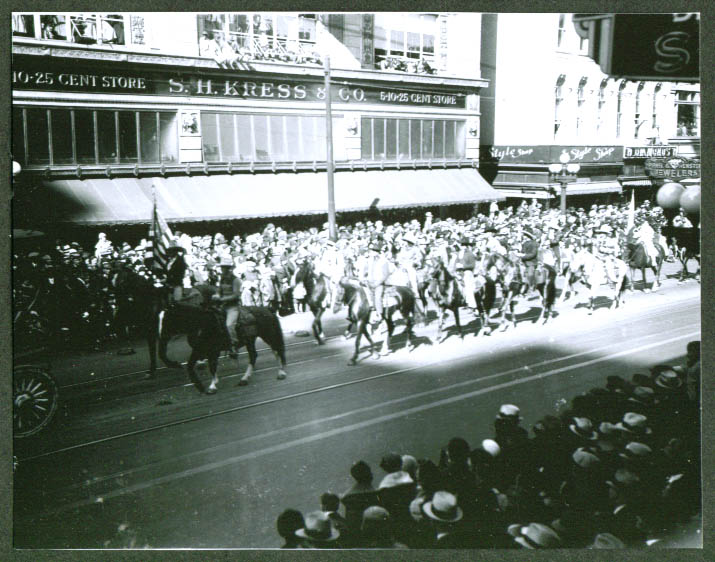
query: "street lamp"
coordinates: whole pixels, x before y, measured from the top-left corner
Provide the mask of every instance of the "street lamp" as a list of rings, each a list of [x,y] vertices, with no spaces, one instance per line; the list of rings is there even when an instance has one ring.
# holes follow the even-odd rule
[[[568,183],[575,181],[576,175],[580,169],[579,163],[569,163],[570,158],[567,152],[564,152],[559,156],[560,164],[555,163],[549,165],[548,169],[554,180],[558,182],[561,188],[560,197],[560,206],[561,214],[565,216],[566,212],[566,187]]]

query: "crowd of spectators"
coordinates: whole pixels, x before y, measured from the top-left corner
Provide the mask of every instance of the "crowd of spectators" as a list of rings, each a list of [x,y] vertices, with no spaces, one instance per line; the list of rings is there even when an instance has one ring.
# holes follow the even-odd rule
[[[263,41],[259,40],[252,45],[248,43],[248,39],[244,37],[231,36],[227,38],[224,33],[204,31],[199,41],[199,50],[200,56],[214,59],[223,68],[241,68],[241,64],[250,61],[269,61],[296,64],[307,64],[318,65],[322,64],[322,58],[313,48],[309,48],[307,43],[302,43],[291,49],[288,43],[270,43],[266,37]]]
[[[269,223],[262,231],[233,236],[229,239],[220,233],[192,236],[175,231],[176,243],[184,248],[189,275],[188,284],[216,283],[222,262],[232,264],[237,278],[279,275],[286,263],[307,259],[318,260],[326,247],[331,246],[347,258],[353,259],[365,254],[371,243],[378,240],[388,256],[393,256],[407,244],[416,244],[426,257],[432,252],[457,252],[465,239],[469,239],[479,252],[479,241],[487,230],[492,230],[505,248],[519,249],[524,232],[559,233],[563,244],[588,244],[599,225],[608,224],[616,235],[624,235],[628,220],[627,205],[594,205],[589,209],[571,208],[565,218],[556,210],[543,209],[536,200],[532,204],[501,208],[493,203],[489,213],[475,213],[467,220],[439,219],[426,212],[424,219],[386,225],[379,220],[339,225],[337,243],[328,241],[328,227],[289,231]],[[78,242],[58,240],[49,250],[25,251],[18,247],[13,249],[13,283],[14,315],[23,321],[15,326],[16,337],[27,333],[33,342],[42,334],[48,335],[64,349],[75,347],[97,347],[117,336],[120,329],[116,324],[117,296],[116,277],[125,268],[147,277],[152,276],[145,263],[146,238],[134,245],[124,241],[112,241],[101,233],[93,247],[82,247]],[[656,231],[666,222],[663,211],[646,201],[636,212],[636,221],[648,220]],[[688,218],[680,215],[676,219],[682,221]]]
[[[417,459],[406,452],[385,454],[378,466],[384,475],[377,480],[369,464],[360,459],[349,469],[354,484],[341,495],[326,491],[320,497],[319,509],[303,514],[295,509],[286,509],[276,518],[277,531],[286,549],[521,548],[615,548],[652,546],[700,512],[700,341],[687,344],[687,358],[684,366],[655,365],[648,374],[636,373],[629,379],[609,375],[605,385],[577,396],[558,411],[535,422],[530,433],[521,426],[520,408],[512,404],[501,405],[490,434],[475,435],[476,449],[463,437],[451,438],[437,460]]]

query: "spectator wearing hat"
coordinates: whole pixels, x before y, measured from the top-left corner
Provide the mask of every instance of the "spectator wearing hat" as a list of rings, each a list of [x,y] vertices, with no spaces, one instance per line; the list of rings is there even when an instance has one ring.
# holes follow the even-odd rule
[[[341,497],[341,502],[345,507],[345,518],[347,527],[352,530],[360,528],[361,520],[363,512],[366,508],[379,502],[377,491],[372,485],[373,475],[369,466],[365,461],[361,460],[351,466],[350,473],[355,482]]]
[[[329,517],[332,523],[339,532],[344,535],[347,528],[347,523],[345,518],[339,513],[340,501],[339,497],[335,494],[330,492],[325,492],[320,497],[321,510]]]
[[[464,527],[460,524],[463,519],[463,512],[457,501],[457,496],[446,491],[442,490],[434,493],[432,499],[421,506],[427,522],[431,523],[431,536],[432,548],[469,548],[468,539],[468,533],[464,533]]]
[[[303,528],[299,529],[295,533],[297,537],[303,541],[303,547],[311,549],[331,549],[340,548],[340,544],[338,541],[340,534],[338,530],[334,527],[330,518],[322,511],[314,511],[305,515]]]
[[[409,474],[402,469],[402,457],[395,453],[389,453],[382,458],[380,466],[387,474],[380,482],[378,493],[380,504],[388,510],[395,524],[396,528],[402,530],[411,523],[409,511],[409,506],[416,494],[416,484]],[[398,538],[402,537],[403,533],[399,533]]]
[[[300,512],[294,509],[285,509],[278,517],[276,521],[277,533],[283,538],[284,544],[279,548],[284,549],[291,549],[300,548],[301,544],[300,538],[296,535],[296,531],[303,528],[305,524],[303,516]]]
[[[549,526],[556,531],[562,540],[563,546],[569,548],[583,548],[587,546],[592,536],[595,523],[593,515],[585,511],[570,509],[563,509],[558,518],[552,520]]]
[[[406,545],[397,541],[394,535],[394,524],[389,512],[383,507],[375,505],[371,506],[364,510],[362,517],[361,532],[359,543],[360,548],[369,549],[407,549]]]
[[[561,539],[557,533],[550,527],[541,523],[531,523],[525,527],[520,524],[510,525],[508,531],[513,538],[514,542],[522,548],[527,549],[558,548],[562,546]]]
[[[652,440],[652,430],[648,423],[648,418],[644,415],[633,412],[627,412],[623,417],[621,421],[616,424],[617,429],[621,430],[628,436],[634,439],[645,444],[649,444]]]
[[[562,485],[560,492],[563,503],[573,509],[586,511],[592,513],[603,509],[608,504],[608,492],[603,475],[601,460],[593,451],[582,447],[575,450],[571,456],[572,460],[571,473]]]
[[[590,419],[585,417],[573,417],[568,427],[568,431],[567,435],[569,440],[569,449],[572,451],[581,447],[593,447],[598,437],[597,432],[594,430],[593,425]]]
[[[516,476],[528,462],[529,447],[528,432],[520,426],[521,417],[519,408],[512,404],[503,404],[500,408],[494,422],[495,435],[494,439],[501,449],[502,478],[500,480],[500,489],[506,489],[514,480]]]
[[[621,539],[610,533],[598,533],[594,539],[593,543],[586,548],[593,549],[620,549],[625,548],[625,545]]]

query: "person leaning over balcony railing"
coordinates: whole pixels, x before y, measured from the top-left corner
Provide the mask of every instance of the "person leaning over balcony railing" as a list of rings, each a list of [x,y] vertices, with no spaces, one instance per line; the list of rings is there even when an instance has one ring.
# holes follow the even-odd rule
[[[204,31],[199,41],[199,53],[201,57],[218,58],[220,52],[218,45],[211,35],[211,33],[207,31]]]

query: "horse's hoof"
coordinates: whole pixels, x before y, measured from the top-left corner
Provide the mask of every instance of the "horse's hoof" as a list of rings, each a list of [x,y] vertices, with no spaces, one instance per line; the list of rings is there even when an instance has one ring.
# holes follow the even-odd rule
[[[287,374],[285,371],[281,370],[279,370],[277,377],[278,380],[282,380],[286,379]]]
[[[248,385],[248,379],[243,379],[243,378],[239,380],[238,385],[239,386],[244,386]]]
[[[216,394],[217,390],[215,387],[210,387],[206,390],[206,394],[211,395]]]
[[[357,362],[355,358],[352,358],[348,361],[347,365],[350,366],[356,366],[357,364]]]
[[[375,352],[373,353],[372,354],[372,358],[375,359],[380,359],[381,356],[380,353]]]

